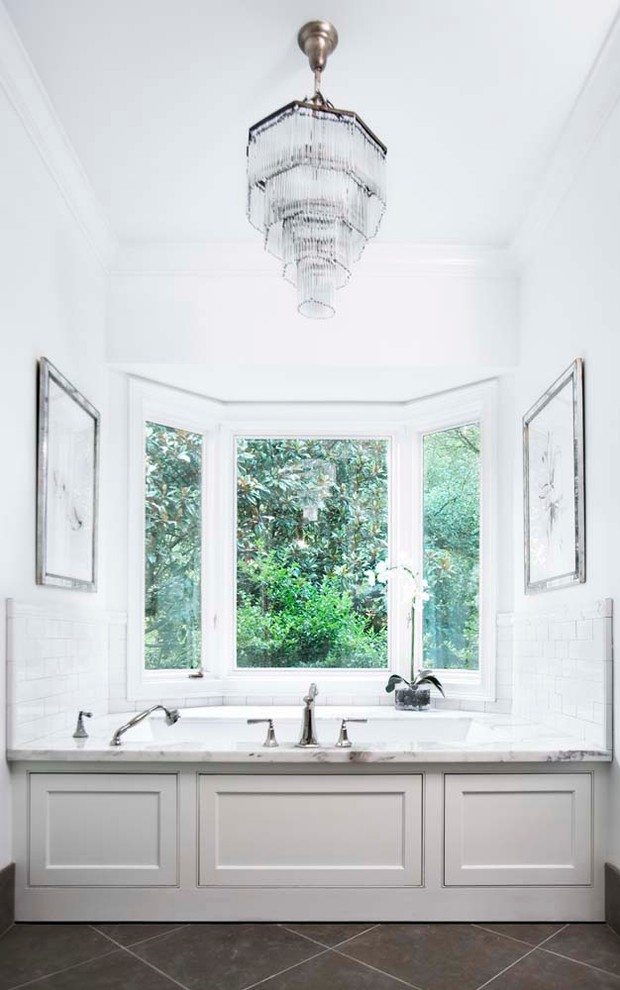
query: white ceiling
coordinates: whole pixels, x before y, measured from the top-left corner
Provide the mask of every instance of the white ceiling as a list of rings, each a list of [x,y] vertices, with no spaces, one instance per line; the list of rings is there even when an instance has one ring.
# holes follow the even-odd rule
[[[340,33],[341,44],[330,62],[322,88],[334,104],[356,109],[388,145],[389,204],[380,237],[386,241],[503,245],[511,241],[526,213],[568,116],[617,12],[620,0],[331,0],[321,9],[305,0],[229,0],[225,4],[194,0],[4,0],[11,17],[114,230],[122,239],[185,242],[254,240],[256,235],[245,219],[245,145],[248,125],[293,98],[307,94],[312,82],[306,62],[296,46],[296,31],[307,20],[320,15],[334,21]]]

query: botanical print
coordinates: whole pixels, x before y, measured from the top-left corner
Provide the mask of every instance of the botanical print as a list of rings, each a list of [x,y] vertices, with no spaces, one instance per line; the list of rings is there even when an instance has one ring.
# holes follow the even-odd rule
[[[530,581],[535,582],[572,573],[575,569],[575,557],[576,507],[574,495],[574,448],[572,402],[572,381],[568,381],[557,395],[539,414],[531,425],[529,437],[530,479],[529,505],[530,521]]]
[[[94,514],[94,421],[54,380],[50,378],[49,405],[47,516],[47,572],[52,575],[65,576],[84,581],[92,581],[92,553]]]

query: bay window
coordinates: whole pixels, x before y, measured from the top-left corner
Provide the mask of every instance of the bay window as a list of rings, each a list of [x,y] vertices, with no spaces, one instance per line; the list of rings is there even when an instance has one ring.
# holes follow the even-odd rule
[[[128,698],[212,696],[292,700],[309,678],[320,677],[326,695],[350,699],[377,698],[391,672],[410,676],[414,647],[415,667],[433,667],[452,697],[492,698],[494,658],[493,546],[494,386],[490,383],[435,398],[400,404],[227,404],[185,395],[146,382],[130,381],[130,578]],[[400,563],[425,579],[429,596],[417,618],[412,645],[411,608],[396,577]]]

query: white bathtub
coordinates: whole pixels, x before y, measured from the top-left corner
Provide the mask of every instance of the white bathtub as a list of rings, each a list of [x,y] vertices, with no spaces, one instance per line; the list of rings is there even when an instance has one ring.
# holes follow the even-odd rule
[[[86,722],[88,739],[73,740],[71,728],[8,750],[9,760],[139,761],[296,763],[391,762],[492,762],[599,760],[610,760],[610,750],[590,742],[571,738],[513,716],[455,711],[403,712],[384,706],[362,708],[333,706],[317,707],[315,714],[319,748],[297,748],[302,724],[303,706],[283,707],[269,705],[252,707],[219,706],[181,710],[181,718],[170,727],[158,711],[122,734],[120,746],[110,746],[113,733],[137,713],[128,712],[96,717]],[[366,723],[351,722],[348,727],[351,748],[336,748],[342,717],[367,718]],[[273,718],[278,748],[264,748],[267,724],[248,724],[248,718]]]
[[[232,744],[249,744],[254,747],[262,747],[266,734],[267,724],[248,724],[248,718],[273,717],[275,732],[280,748],[294,748],[300,735],[302,720],[302,707],[298,710],[270,708],[248,715],[248,709],[237,710],[229,716],[225,709],[214,716],[210,708],[184,711],[177,723],[169,727],[160,713],[145,720],[129,730],[122,738],[122,744],[153,743],[171,748],[180,743],[201,743],[206,748],[227,748]],[[383,711],[351,715],[352,718],[368,717],[366,723],[351,722],[348,726],[348,734],[353,746],[385,748],[387,744],[456,743],[465,741],[472,725],[472,716],[456,713],[399,713],[394,717]],[[339,735],[342,718],[350,713],[346,710],[339,714],[319,710],[316,714],[316,731],[320,746],[326,748],[334,747]]]

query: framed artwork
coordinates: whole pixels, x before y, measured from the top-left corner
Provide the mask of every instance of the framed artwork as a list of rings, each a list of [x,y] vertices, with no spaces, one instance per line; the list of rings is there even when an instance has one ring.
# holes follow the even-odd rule
[[[529,410],[523,418],[525,547],[525,592],[532,593],[553,589],[585,581],[585,496],[584,449],[583,360],[577,359]]]
[[[37,583],[95,592],[97,577],[97,538],[99,439],[100,417],[98,411],[45,357],[39,361],[37,503]]]

